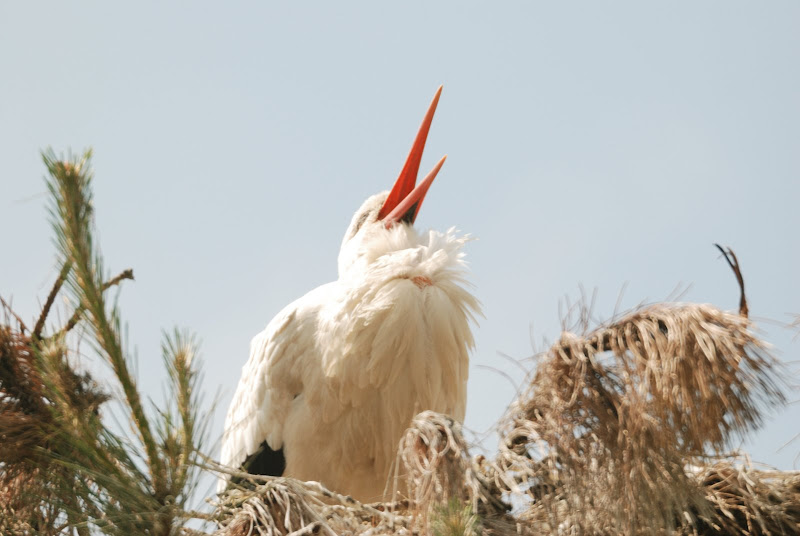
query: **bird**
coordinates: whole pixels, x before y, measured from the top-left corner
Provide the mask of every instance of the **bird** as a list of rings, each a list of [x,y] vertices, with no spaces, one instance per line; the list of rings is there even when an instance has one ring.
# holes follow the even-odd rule
[[[463,246],[472,239],[452,227],[445,231],[419,231],[413,226],[428,191],[447,157],[443,157],[419,184],[415,184],[430,127],[442,90],[440,86],[427,110],[404,165],[391,190],[368,197],[353,216],[343,238],[338,259],[338,279],[313,290],[281,310],[251,342],[250,353],[227,414],[221,448],[221,465],[255,474],[290,477],[305,481],[316,481],[334,491],[364,502],[384,500],[400,440],[415,415],[429,409],[463,421],[465,414],[469,356],[475,345],[472,329],[480,312],[480,304],[470,291]],[[230,486],[230,477],[223,474],[217,487],[221,493]]]

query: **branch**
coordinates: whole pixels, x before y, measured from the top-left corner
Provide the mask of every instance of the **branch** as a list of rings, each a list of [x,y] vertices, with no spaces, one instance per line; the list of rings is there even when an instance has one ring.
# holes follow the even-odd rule
[[[65,261],[61,271],[49,294],[33,330],[33,339],[39,339],[45,322],[56,296],[64,283],[72,267],[72,263],[69,259]]]
[[[119,284],[124,279],[134,280],[133,270],[128,268],[110,280],[103,284],[102,288],[103,292],[112,286]],[[85,309],[82,303],[77,308],[65,326],[60,330],[59,335],[62,335],[70,331],[79,321]]]
[[[103,284],[102,288],[103,292],[112,286],[119,284],[122,280],[127,279],[134,280],[133,269],[127,269],[122,272],[110,280]]]
[[[735,275],[740,288],[740,299],[739,312],[740,316],[747,318],[749,311],[746,299],[743,276],[741,272],[737,257],[730,247],[726,250],[718,244],[714,244],[723,255],[726,261],[733,271]]]

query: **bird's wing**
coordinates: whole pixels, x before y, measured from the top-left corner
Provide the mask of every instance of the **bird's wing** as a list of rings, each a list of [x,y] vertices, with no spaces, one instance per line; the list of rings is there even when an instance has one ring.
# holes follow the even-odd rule
[[[333,290],[333,283],[315,289],[285,308],[251,341],[249,358],[242,370],[242,375],[227,414],[221,452],[221,464],[238,469],[248,458],[264,449],[278,451],[282,448],[284,426],[293,398],[303,392],[304,378],[319,360],[315,339],[318,312]],[[219,485],[224,488],[224,481]]]

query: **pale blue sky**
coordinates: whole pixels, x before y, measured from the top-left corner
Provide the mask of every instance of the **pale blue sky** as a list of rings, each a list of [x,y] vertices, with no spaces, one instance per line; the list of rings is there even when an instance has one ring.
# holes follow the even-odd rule
[[[25,318],[33,318],[57,273],[46,211],[39,149],[95,148],[97,225],[109,270],[134,267],[137,281],[124,287],[120,302],[138,357],[142,388],[157,399],[161,396],[160,328],[190,327],[203,339],[206,392],[222,391],[215,431],[218,435],[252,337],[287,303],[335,276],[339,243],[353,212],[368,195],[392,186],[429,100],[440,83],[444,90],[422,165],[425,172],[446,152],[449,158],[427,198],[416,225],[443,229],[453,225],[479,238],[468,247],[476,294],[484,305],[471,372],[466,425],[480,433],[496,422],[514,392],[507,378],[485,367],[501,369],[520,381],[520,371],[497,353],[523,358],[532,354],[531,327],[535,341],[559,336],[558,300],[579,295],[578,287],[599,288],[598,315],[609,316],[626,281],[623,307],[665,298],[680,282],[693,284],[684,298],[734,309],[739,299],[735,280],[711,243],[732,245],[743,266],[753,316],[783,359],[795,362],[800,345],[778,325],[800,311],[798,230],[800,226],[800,3],[727,1],[574,3],[384,2],[293,4],[182,2],[107,3],[5,2],[0,7],[0,226],[5,231],[0,266],[0,291]],[[800,448],[798,442],[777,453],[777,448],[800,430],[798,405],[775,415],[748,447],[755,459],[790,469]]]

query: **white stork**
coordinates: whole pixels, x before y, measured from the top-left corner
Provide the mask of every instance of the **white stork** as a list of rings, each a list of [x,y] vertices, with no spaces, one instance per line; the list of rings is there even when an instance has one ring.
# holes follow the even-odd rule
[[[419,185],[414,186],[428,132],[441,91],[440,86],[430,106],[404,166],[390,193],[384,192],[368,198],[355,214],[344,237],[338,259],[338,280],[315,289],[282,310],[251,342],[250,354],[227,415],[221,454],[222,464],[254,473],[318,481],[331,489],[363,501],[382,500],[400,437],[418,412],[431,409],[464,420],[469,353],[474,343],[469,326],[480,306],[466,288],[462,248],[468,237],[456,235],[455,230],[418,232],[412,225],[431,184],[446,158],[442,158]],[[220,491],[226,487],[227,478],[220,481]]]

